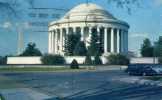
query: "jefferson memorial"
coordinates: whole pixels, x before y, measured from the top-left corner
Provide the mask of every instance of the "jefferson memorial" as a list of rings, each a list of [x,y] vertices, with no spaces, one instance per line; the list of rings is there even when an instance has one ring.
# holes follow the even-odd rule
[[[49,25],[49,38],[48,53],[53,54],[57,54],[64,55],[65,45],[65,38],[67,34],[80,34],[81,36],[81,40],[85,42],[86,46],[87,47],[88,47],[91,39],[92,30],[94,29],[97,33],[99,37],[101,37],[100,43],[101,42],[102,44],[103,54],[120,53],[124,53],[124,54],[128,52],[128,32],[129,26],[126,22],[119,20],[107,11],[101,7],[95,4],[91,3],[83,4],[81,4],[75,7],[68,12],[65,16],[60,19],[56,21],[51,22]]]

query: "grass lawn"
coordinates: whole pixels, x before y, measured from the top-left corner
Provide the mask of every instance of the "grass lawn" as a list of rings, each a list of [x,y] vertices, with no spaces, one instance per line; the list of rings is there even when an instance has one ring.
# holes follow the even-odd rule
[[[73,72],[80,71],[93,70],[95,69],[88,69],[84,68],[76,69],[71,69],[67,67],[53,68],[55,67],[7,67],[5,68],[0,68],[0,72],[57,72],[64,71],[62,72],[67,71],[73,71],[71,72],[75,71]]]
[[[27,87],[23,84],[17,83],[16,81],[4,76],[0,76],[0,89],[5,89],[18,88]]]
[[[5,100],[5,99],[0,93],[0,100]]]
[[[145,76],[147,77],[143,77],[146,79],[156,81],[162,81],[162,76]]]

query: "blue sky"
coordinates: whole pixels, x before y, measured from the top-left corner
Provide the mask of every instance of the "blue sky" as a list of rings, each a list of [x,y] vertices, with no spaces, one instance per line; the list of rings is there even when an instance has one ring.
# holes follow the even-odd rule
[[[140,7],[132,6],[132,13],[130,16],[126,10],[126,9],[117,8],[114,4],[110,4],[105,0],[90,0],[90,2],[95,3],[103,7],[103,8],[107,10],[114,15],[118,19],[126,21],[130,25],[129,34],[129,50],[134,52],[139,53],[140,46],[144,38],[148,37],[149,38],[153,41],[157,40],[160,35],[162,35],[162,0],[141,0],[141,5]],[[18,0],[21,1],[22,6],[16,9],[20,10],[20,15],[21,13],[22,18],[16,19],[15,20],[11,22],[7,17],[8,16],[7,14],[6,18],[1,18],[1,17],[3,17],[2,12],[0,16],[0,34],[1,34],[0,39],[0,55],[4,55],[9,54],[15,55],[17,50],[17,32],[15,27],[21,27],[21,31],[22,29],[24,34],[24,39],[25,45],[29,42],[35,42],[42,52],[47,52],[48,50],[48,34],[46,33],[35,33],[29,32],[30,28],[26,22],[28,22],[28,18],[26,16],[29,7],[25,0]],[[36,0],[35,4],[33,4],[37,7],[48,7],[70,9],[79,4],[82,3],[86,2],[86,0]],[[62,12],[56,11],[54,12],[59,13],[62,15],[66,12]],[[17,24],[18,22],[22,24]],[[56,19],[51,19],[54,20]]]

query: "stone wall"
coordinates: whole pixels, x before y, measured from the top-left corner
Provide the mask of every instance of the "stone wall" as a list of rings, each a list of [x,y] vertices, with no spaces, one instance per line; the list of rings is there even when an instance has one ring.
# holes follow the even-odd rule
[[[30,64],[42,64],[41,59],[41,57],[8,57],[7,60],[7,64],[27,64],[25,65]],[[158,58],[153,59],[155,58],[131,58],[130,61],[131,64],[135,64],[139,63],[142,64],[144,63],[153,64],[155,60],[156,65],[158,62]],[[67,64],[69,64],[74,60],[72,59],[76,59],[77,60],[79,64],[83,64],[85,60],[85,57],[75,56],[66,56],[65,59]],[[101,57],[101,58],[103,62],[103,64],[106,64],[107,60],[105,57]],[[92,59],[94,59],[93,56]]]
[[[7,60],[7,64],[42,64],[41,59],[41,57],[8,57]],[[74,60],[72,59],[76,59],[77,60],[79,64],[83,64],[85,60],[85,57],[75,56],[66,56],[65,59],[67,64],[69,64]],[[104,64],[107,62],[105,57],[101,57],[102,60]],[[93,56],[92,59],[94,59]]]
[[[41,59],[41,57],[8,57],[7,60],[7,64],[42,64]]]
[[[131,58],[130,61],[131,64],[155,64],[153,63],[158,64],[158,58],[148,57],[143,57],[139,58]]]

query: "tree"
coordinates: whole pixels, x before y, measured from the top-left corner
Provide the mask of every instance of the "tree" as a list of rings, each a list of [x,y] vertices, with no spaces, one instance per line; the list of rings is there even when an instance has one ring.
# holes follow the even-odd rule
[[[91,56],[95,56],[96,54],[100,52],[99,38],[98,33],[97,35],[97,31],[94,27],[94,29],[92,29],[92,33],[89,49],[88,47],[88,52]]]
[[[75,48],[77,43],[80,41],[80,35],[74,34],[68,34],[65,40],[65,55],[69,56],[73,56],[73,52]]]
[[[74,55],[77,56],[85,56],[87,54],[87,50],[84,42],[83,41],[79,41],[76,46],[73,52]]]
[[[160,36],[158,41],[156,42],[154,46],[156,47],[154,47],[155,49],[155,56],[158,57],[162,57],[162,36]]]
[[[97,54],[94,59],[94,64],[97,65],[102,65],[103,64],[101,58],[100,60],[100,56]]]
[[[159,57],[158,60],[159,64],[162,64],[162,57]]]
[[[0,56],[0,65],[8,64],[7,63],[7,56],[3,57]]]
[[[141,55],[144,57],[153,57],[154,52],[153,51],[154,49],[152,45],[151,44],[150,40],[147,38],[143,41],[143,43],[141,47]]]
[[[0,95],[0,100],[5,100],[4,96],[1,94]]]
[[[19,55],[21,56],[42,56],[42,54],[39,49],[36,48],[36,44],[31,42],[31,43],[28,44],[25,50],[22,54]]]
[[[88,53],[87,56],[86,56],[84,64],[88,65],[92,65],[93,63],[90,55]]]
[[[42,63],[46,65],[61,65],[65,64],[66,61],[65,60],[63,56],[59,55],[55,55],[45,54],[41,59]]]
[[[70,66],[71,69],[79,69],[79,65],[77,61],[78,60],[73,59],[73,60]]]
[[[126,56],[119,54],[112,54],[107,57],[108,63],[108,64],[115,65],[128,65],[129,64],[129,60]]]

